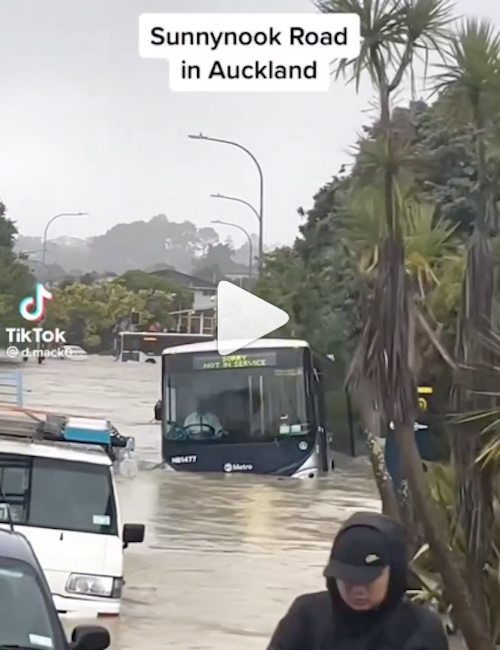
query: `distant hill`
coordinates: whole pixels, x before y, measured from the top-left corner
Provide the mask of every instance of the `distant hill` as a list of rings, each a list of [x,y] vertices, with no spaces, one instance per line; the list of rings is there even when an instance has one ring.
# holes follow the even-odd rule
[[[147,221],[139,221],[117,224],[101,235],[85,239],[63,236],[48,241],[44,267],[41,263],[42,241],[40,237],[18,236],[16,242],[16,251],[26,253],[34,272],[40,278],[50,274],[50,279],[54,281],[66,274],[79,275],[92,272],[120,274],[133,269],[151,270],[163,265],[185,273],[196,273],[201,277],[205,276],[248,275],[249,259],[249,244],[235,250],[230,239],[222,243],[217,232],[213,227],[198,227],[190,221],[178,222],[171,221],[161,213]],[[258,236],[251,234],[253,246],[254,268],[257,268]]]
[[[60,236],[50,241],[58,246],[65,246],[75,248],[81,250],[87,250],[89,245],[89,241],[85,239],[77,238],[66,236]]]

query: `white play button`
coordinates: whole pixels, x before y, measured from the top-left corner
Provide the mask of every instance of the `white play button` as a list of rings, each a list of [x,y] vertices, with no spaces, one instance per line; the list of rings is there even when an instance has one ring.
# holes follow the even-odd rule
[[[289,316],[282,310],[227,281],[222,281],[218,283],[217,296],[217,342],[219,354],[223,356],[231,354],[249,344],[285,325],[289,320]]]

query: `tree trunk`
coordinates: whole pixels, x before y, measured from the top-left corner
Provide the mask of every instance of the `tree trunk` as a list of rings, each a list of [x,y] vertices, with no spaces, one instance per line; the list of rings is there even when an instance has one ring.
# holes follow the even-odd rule
[[[381,444],[379,444],[380,438],[375,432],[377,426],[380,431],[380,414],[373,409],[373,414],[372,421],[376,419],[377,423],[373,422],[372,427],[366,429],[365,432],[367,439],[367,449],[375,480],[382,503],[382,512],[391,517],[397,521],[401,521],[399,508],[391,477],[388,473]]]
[[[368,456],[371,464],[374,477],[382,503],[382,512],[391,517],[397,521],[401,521],[400,512],[398,502],[391,477],[386,466],[382,444],[380,444],[381,438],[381,413],[375,408],[373,399],[371,397],[371,392],[368,385],[364,384],[356,390],[360,412],[367,444]]]
[[[445,523],[440,521],[440,515],[432,499],[426,477],[413,433],[412,425],[397,423],[396,429],[409,486],[418,517],[422,524],[426,538],[442,578],[448,600],[452,605],[454,612],[454,617],[463,635],[469,650],[496,650],[496,646],[489,636],[488,632],[482,624],[471,598],[470,593],[459,566],[443,535],[440,531],[446,529]]]
[[[492,529],[494,521],[492,494],[492,486],[488,469],[479,465],[475,461],[481,449],[481,433],[477,423],[468,423],[459,427],[453,438],[454,463],[456,468],[457,498],[459,521],[467,540],[465,552],[465,572],[471,596],[475,604],[476,610],[484,627],[488,627],[488,606],[483,569],[490,547],[490,542],[487,531]],[[480,406],[477,398],[468,401],[466,412],[480,411]]]
[[[422,528],[419,521],[413,501],[406,475],[401,486],[397,493],[397,499],[401,515],[401,519],[406,531],[406,538],[409,557],[413,557],[415,553],[419,550],[425,541],[425,538],[422,533]]]

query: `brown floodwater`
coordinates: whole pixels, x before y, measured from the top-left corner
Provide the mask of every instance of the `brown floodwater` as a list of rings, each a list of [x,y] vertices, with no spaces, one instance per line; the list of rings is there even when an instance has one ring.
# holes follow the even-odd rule
[[[160,393],[160,365],[115,362],[109,358],[90,357],[84,362],[50,360],[40,366],[32,362],[23,367],[26,405],[76,414],[108,417],[122,433],[135,436],[139,474],[133,479],[117,479],[123,522],[142,522],[147,526],[145,543],[126,550],[124,602],[121,617],[108,623],[114,649],[156,650],[160,648],[238,650],[263,649],[275,625],[295,596],[302,592],[322,588],[322,571],[332,539],[340,523],[352,512],[359,509],[374,510],[379,508],[378,496],[364,459],[340,459],[337,469],[330,477],[311,482],[242,475],[207,476],[179,473],[158,468],[160,432],[157,424],[151,422],[153,405]],[[69,631],[76,621],[64,623]]]

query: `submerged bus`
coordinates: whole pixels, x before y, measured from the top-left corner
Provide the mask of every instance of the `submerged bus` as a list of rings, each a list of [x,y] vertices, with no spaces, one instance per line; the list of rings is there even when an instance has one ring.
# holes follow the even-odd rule
[[[261,339],[229,356],[219,356],[216,341],[191,344],[165,349],[162,361],[162,456],[166,465],[177,471],[267,474],[300,478],[314,478],[334,469],[332,449],[354,456],[353,419],[344,387],[344,371],[336,361],[314,352],[304,340]]]
[[[125,362],[131,361],[140,362],[156,362],[156,358],[160,358],[164,349],[175,346],[196,342],[213,340],[213,336],[209,335],[168,332],[147,331],[143,332],[124,331],[119,333],[118,337],[116,359]]]

